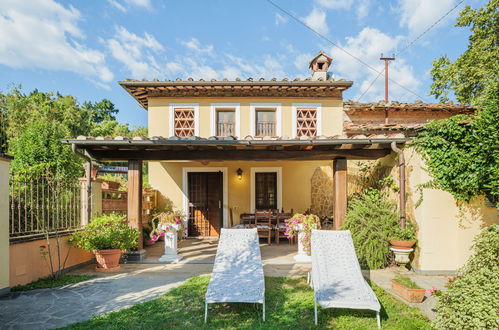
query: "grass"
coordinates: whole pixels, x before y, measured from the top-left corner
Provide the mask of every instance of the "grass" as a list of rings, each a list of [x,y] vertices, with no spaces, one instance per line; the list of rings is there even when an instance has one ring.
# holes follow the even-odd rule
[[[71,275],[63,274],[56,280],[54,280],[50,277],[41,278],[25,285],[18,285],[11,288],[11,291],[26,291],[36,289],[48,288],[52,288],[65,285],[79,282],[94,278],[97,276],[95,275]]]
[[[320,328],[351,329],[376,329],[376,323],[375,312],[343,309],[325,309],[319,308],[319,327],[314,327],[313,298],[313,291],[307,284],[305,278],[266,278],[266,322],[261,321],[261,304],[240,304],[234,303],[226,304],[210,304],[208,323],[204,325],[204,296],[209,280],[208,276],[190,278],[186,283],[162,296],[153,300],[135,305],[123,310],[95,317],[87,321],[71,325],[65,329],[163,329],[167,328],[190,329],[299,329]],[[429,321],[415,309],[402,303],[377,286],[372,285],[375,292],[379,299],[382,306],[381,316],[383,329],[422,329],[429,328]]]
[[[408,277],[407,276],[397,275],[394,279],[394,281],[410,289],[421,289],[421,287],[419,286]]]

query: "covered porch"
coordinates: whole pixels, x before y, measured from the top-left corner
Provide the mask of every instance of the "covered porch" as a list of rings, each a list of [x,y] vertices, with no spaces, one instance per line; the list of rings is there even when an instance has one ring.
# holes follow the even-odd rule
[[[156,162],[194,162],[202,172],[220,172],[219,182],[210,185],[224,187],[220,193],[220,199],[216,201],[220,208],[222,216],[221,227],[232,227],[229,218],[229,201],[235,197],[227,187],[227,171],[211,169],[207,164],[228,164],[232,162],[260,162],[265,163],[290,162],[301,163],[307,161],[323,161],[333,169],[332,205],[333,229],[341,229],[347,209],[347,160],[371,160],[383,157],[392,152],[392,144],[400,146],[409,140],[402,133],[389,136],[380,135],[371,137],[357,136],[352,138],[334,137],[324,137],[301,139],[258,138],[248,137],[242,141],[232,137],[222,138],[206,138],[192,137],[181,139],[177,137],[164,138],[160,137],[146,138],[142,137],[128,138],[92,138],[82,137],[62,142],[73,145],[73,151],[90,160],[128,162],[128,206],[127,211],[129,225],[142,231],[141,211],[142,195],[142,165],[143,161]],[[181,243],[180,249],[192,256],[191,260],[209,260],[212,256],[212,251],[216,250],[216,243],[188,240]],[[293,257],[286,249],[296,251],[296,246],[289,248],[286,242],[279,245],[262,246],[262,255],[267,248],[280,252],[284,259],[275,259],[285,262],[286,256]],[[181,179],[179,184],[183,197],[184,210],[186,205],[190,206],[187,179]],[[193,218],[191,214],[187,214],[186,226],[190,226]],[[144,248],[141,235],[139,246],[140,250]],[[152,259],[155,253],[152,248],[148,253]],[[285,211],[289,212],[293,205],[289,205]],[[272,259],[272,252],[268,257]]]

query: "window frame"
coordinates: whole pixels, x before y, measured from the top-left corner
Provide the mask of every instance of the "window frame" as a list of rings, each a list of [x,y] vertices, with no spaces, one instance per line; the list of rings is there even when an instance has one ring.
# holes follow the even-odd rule
[[[194,112],[194,136],[199,136],[199,104],[197,103],[170,103],[169,106],[169,135],[170,137],[175,136],[174,123],[174,118],[175,108],[189,108],[189,107],[193,108]]]
[[[235,135],[238,139],[242,138],[240,134],[240,103],[212,103],[210,107],[211,108],[210,113],[210,123],[211,121],[210,130],[210,136],[216,136],[217,130],[217,110],[225,111],[229,110],[234,109],[235,113]]]
[[[298,137],[297,132],[297,112],[298,108],[304,107],[305,108],[316,108],[317,115],[316,120],[316,133],[317,131],[316,137],[318,137],[322,135],[322,104],[320,103],[293,103],[292,106],[292,127],[291,136],[292,138],[296,138]]]
[[[282,167],[250,167],[250,205],[251,213],[255,213],[256,195],[256,173],[275,172],[277,176],[277,209],[282,210]]]
[[[282,134],[281,115],[281,110],[282,106],[281,103],[250,103],[250,136],[256,136],[256,112],[258,108],[266,109],[270,109],[274,108],[275,110],[276,126],[275,131],[276,129],[275,136],[279,138]]]

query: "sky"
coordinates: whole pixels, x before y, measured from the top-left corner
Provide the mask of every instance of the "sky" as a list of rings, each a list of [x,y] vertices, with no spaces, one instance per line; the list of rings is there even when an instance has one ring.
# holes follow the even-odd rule
[[[24,0],[0,0],[0,91],[6,93],[14,86],[20,85],[25,93],[35,89],[74,95],[79,102],[109,99],[120,109],[118,120],[134,127],[147,125],[147,112],[116,83],[125,79],[209,79],[261,78],[304,78],[310,76],[308,61],[322,49],[334,59],[330,70],[335,78],[354,81],[354,86],[344,93],[344,100],[370,102],[384,99],[384,76],[382,75],[369,87],[384,65],[379,59],[380,55],[398,54],[396,60],[390,63],[390,99],[402,102],[435,101],[429,94],[431,82],[430,70],[434,59],[446,54],[453,60],[467,48],[469,29],[453,27],[459,12],[466,4],[478,9],[486,3],[482,0],[466,0],[424,35],[420,35],[462,0],[271,0],[337,46],[332,44],[272,5],[266,0],[191,0],[187,1],[133,0]]]

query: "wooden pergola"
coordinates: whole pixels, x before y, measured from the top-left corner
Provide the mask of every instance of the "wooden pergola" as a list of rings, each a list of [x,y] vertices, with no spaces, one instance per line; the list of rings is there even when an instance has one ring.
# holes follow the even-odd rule
[[[372,138],[322,138],[285,140],[273,139],[249,139],[239,140],[232,137],[224,138],[203,138],[193,137],[181,139],[177,137],[166,138],[160,137],[146,138],[142,137],[128,138],[93,138],[81,137],[77,139],[63,140],[62,143],[72,145],[75,152],[83,152],[90,158],[101,161],[128,161],[128,220],[131,226],[141,231],[142,189],[142,161],[197,161],[201,162],[220,161],[271,161],[328,160],[333,162],[334,184],[333,202],[334,206],[333,213],[335,230],[341,228],[347,209],[347,160],[369,160],[381,158],[391,153],[391,146],[392,142],[401,145],[410,140],[402,136],[392,137],[378,137]],[[142,249],[142,238],[138,244]]]

